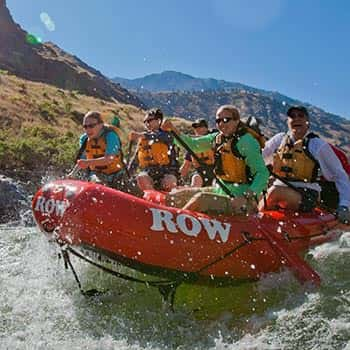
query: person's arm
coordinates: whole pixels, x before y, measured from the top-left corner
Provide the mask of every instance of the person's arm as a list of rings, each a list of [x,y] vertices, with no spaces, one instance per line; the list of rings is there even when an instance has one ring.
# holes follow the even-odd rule
[[[318,160],[321,170],[322,174],[326,180],[334,182],[338,191],[339,195],[339,206],[350,207],[350,184],[349,177],[345,171],[340,161],[328,143],[320,139],[310,139],[310,145],[309,149],[314,158]]]
[[[202,153],[208,151],[212,149],[216,134],[209,134],[202,136],[191,137],[191,136],[183,134],[178,135],[187,145],[194,153]],[[175,139],[175,143],[179,146],[182,147],[181,143]]]
[[[88,136],[85,132],[84,134],[80,136],[79,141],[79,148],[78,155],[76,157],[79,159],[86,159],[86,157],[85,150],[81,150],[81,149],[83,146],[83,144],[86,144]]]
[[[180,174],[182,177],[186,177],[188,174],[191,167],[192,163],[191,161],[185,159],[180,169]]]
[[[264,149],[262,151],[262,155],[266,165],[268,165],[273,163],[273,156],[276,151],[280,145],[285,135],[285,133],[280,133],[278,134],[277,134],[267,141],[266,141]]]
[[[116,155],[120,154],[121,150],[121,142],[119,136],[114,132],[108,132],[106,136],[106,150],[105,154],[108,155]]]
[[[147,140],[151,140],[167,144],[173,144],[173,136],[169,132],[162,130],[157,131],[148,133],[145,133],[144,136]]]
[[[217,134],[218,133],[211,133],[203,136],[197,137],[199,136],[193,137],[189,136],[182,133],[175,127],[169,119],[166,119],[162,125],[162,129],[166,131],[172,131],[179,136],[190,149],[195,153],[200,153],[205,152],[211,149],[213,145],[214,140]],[[183,147],[179,141],[178,142],[175,137],[175,144],[180,147]]]
[[[145,133],[143,132],[130,131],[128,135],[128,140],[131,141],[137,141],[142,137],[143,137]]]
[[[237,146],[238,150],[245,160],[246,164],[249,168],[253,179],[248,189],[258,197],[267,187],[269,176],[269,172],[264,162],[259,144],[255,138],[249,134],[246,134],[238,141]]]

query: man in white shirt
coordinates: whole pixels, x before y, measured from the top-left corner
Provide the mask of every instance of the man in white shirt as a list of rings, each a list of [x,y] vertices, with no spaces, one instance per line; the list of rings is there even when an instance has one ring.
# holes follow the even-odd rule
[[[268,140],[263,151],[263,156],[266,164],[272,165],[273,173],[276,174],[276,180],[268,191],[266,199],[266,205],[269,210],[277,206],[293,210],[306,212],[311,210],[317,205],[320,196],[321,188],[318,181],[319,169],[323,177],[328,181],[334,182],[339,195],[339,199],[337,213],[339,221],[346,223],[350,223],[350,214],[349,210],[350,202],[350,184],[349,177],[345,171],[341,163],[329,144],[314,134],[309,132],[309,117],[307,109],[302,106],[292,106],[287,113],[287,123],[289,131],[286,133],[280,133]]]

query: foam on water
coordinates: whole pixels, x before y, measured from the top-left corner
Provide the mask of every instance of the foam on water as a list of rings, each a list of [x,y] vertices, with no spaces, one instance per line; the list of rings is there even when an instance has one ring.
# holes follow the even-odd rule
[[[93,268],[73,258],[73,263],[85,288],[94,287],[110,290],[100,297],[88,298],[81,295],[70,272],[63,269],[63,263],[57,259],[57,249],[48,243],[46,237],[33,228],[0,226],[0,301],[0,349],[202,349],[345,349],[350,339],[350,306],[349,233],[344,233],[338,241],[325,244],[312,250],[309,261],[319,271],[324,282],[320,290],[311,292],[301,288],[288,272],[268,276],[257,284],[223,291],[236,299],[241,294],[252,294],[248,297],[240,299],[239,303],[251,303],[250,311],[245,314],[235,314],[228,308],[223,307],[220,313],[210,313],[205,317],[200,317],[180,303],[173,314],[164,305],[156,290],[116,279],[102,274]]]

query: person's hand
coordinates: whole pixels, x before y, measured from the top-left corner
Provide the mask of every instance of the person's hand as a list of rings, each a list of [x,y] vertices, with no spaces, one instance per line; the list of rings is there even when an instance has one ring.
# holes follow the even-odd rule
[[[80,158],[77,162],[78,167],[82,169],[86,169],[92,164],[88,164],[90,163],[89,160],[81,159]]]
[[[247,210],[248,204],[248,200],[244,196],[241,196],[231,199],[231,204],[233,211],[234,214],[245,214]]]
[[[131,131],[128,136],[129,141],[134,141],[138,140],[141,136],[139,132]]]
[[[338,221],[344,224],[350,224],[350,212],[348,207],[343,206],[339,206],[337,210],[337,215]]]
[[[250,215],[256,213],[258,210],[257,202],[253,196],[251,197],[243,195],[232,199],[231,202],[232,208],[234,213],[241,214]]]
[[[254,214],[258,212],[258,203],[255,199],[253,200],[248,199],[247,202],[247,206],[246,215],[250,215]]]
[[[175,127],[172,122],[168,119],[164,120],[161,126],[161,129],[165,131],[174,131],[175,129]]]

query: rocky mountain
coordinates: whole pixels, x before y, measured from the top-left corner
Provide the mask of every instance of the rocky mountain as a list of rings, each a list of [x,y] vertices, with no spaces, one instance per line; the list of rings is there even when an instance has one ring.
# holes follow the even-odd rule
[[[290,105],[301,102],[288,98],[283,101],[281,94],[279,99],[276,96],[257,92],[253,92],[242,89],[235,89],[231,90],[212,90],[194,91],[160,92],[138,91],[137,95],[146,105],[159,107],[168,115],[173,115],[192,120],[199,118],[206,118],[212,126],[216,110],[220,105],[227,104],[232,104],[238,107],[243,118],[254,116],[259,118],[262,123],[262,129],[265,135],[269,137],[278,132],[286,130],[286,112]],[[350,154],[350,120],[328,113],[321,109],[311,105],[307,105],[310,115],[312,130],[329,141],[341,147]]]
[[[215,113],[218,107],[223,104],[233,104],[239,108],[243,118],[251,116],[258,117],[262,122],[262,129],[267,137],[286,129],[286,112],[290,105],[302,104],[309,108],[313,130],[329,141],[341,147],[350,154],[350,121],[339,116],[327,112],[308,103],[304,103],[274,91],[268,91],[235,82],[231,82],[209,78],[204,79],[173,71],[165,71],[161,73],[148,75],[142,78],[132,79],[114,78],[113,80],[134,92],[144,104],[150,107],[160,107],[168,115],[174,115],[193,120],[197,118],[206,118],[212,126]]]
[[[112,79],[114,81],[131,90],[146,90],[155,92],[164,91],[189,91],[212,90],[220,90],[236,88],[248,88],[243,84],[210,78],[202,79],[204,78],[197,78],[190,75],[174,71],[163,71],[165,72],[152,74],[141,78],[131,79],[126,79],[117,77]],[[254,91],[258,89],[250,88]]]
[[[23,30],[19,25],[15,23],[7,7],[5,0],[0,0],[0,69],[7,71],[18,76],[29,80],[41,82],[54,85],[63,89],[76,90],[82,93],[104,99],[114,99],[119,102],[142,106],[142,104],[138,98],[119,85],[110,81],[98,71],[89,66],[78,58],[68,53],[61,49],[53,43],[41,43],[32,35]]]
[[[216,90],[214,91],[231,90],[243,90],[254,93],[258,93],[266,96],[270,96],[279,101],[284,101],[291,104],[296,101],[277,92],[260,89],[236,82],[232,82],[210,78],[200,78],[179,72],[173,71],[162,71],[164,72],[151,74],[140,78],[132,79],[127,79],[118,77],[111,79],[126,88],[141,93],[142,91],[161,92],[197,91]]]

